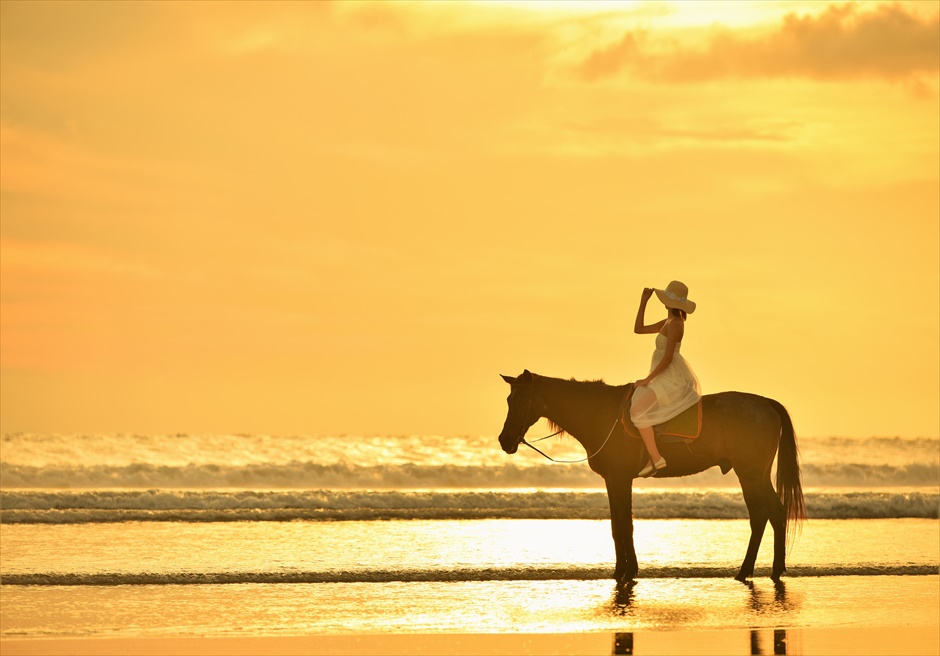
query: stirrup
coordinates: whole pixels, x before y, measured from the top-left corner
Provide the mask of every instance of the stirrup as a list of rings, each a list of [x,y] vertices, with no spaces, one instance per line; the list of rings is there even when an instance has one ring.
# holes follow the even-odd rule
[[[645,478],[650,477],[655,473],[665,468],[667,465],[665,458],[661,457],[655,464],[650,460],[645,468],[643,468],[636,476]]]

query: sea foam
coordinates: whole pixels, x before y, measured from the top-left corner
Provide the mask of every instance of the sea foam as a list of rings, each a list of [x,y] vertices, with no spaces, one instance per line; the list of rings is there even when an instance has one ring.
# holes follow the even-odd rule
[[[610,516],[606,492],[582,491],[445,491],[332,490],[320,489],[283,491],[227,490],[202,491],[182,490],[10,491],[0,492],[0,518],[4,524],[62,524],[143,521],[223,522],[242,521],[313,521],[509,519],[606,519]],[[810,519],[940,518],[940,494],[936,491],[807,491],[806,508]],[[749,517],[739,490],[638,490],[634,495],[634,516],[641,519],[736,519]]]
[[[236,466],[216,464],[159,465],[148,463],[135,463],[127,465],[77,465],[37,466],[0,463],[0,482],[3,488],[194,488],[375,488],[536,488],[603,487],[603,480],[586,466],[567,466],[550,463],[537,466],[521,466],[510,463],[489,466],[427,465],[413,463],[365,466],[347,463],[324,464],[295,461],[281,464],[255,464]],[[904,486],[940,486],[940,466],[936,463],[912,463],[891,466],[845,462],[825,464],[803,463],[803,486],[895,487]],[[722,475],[718,468],[713,468],[692,477],[657,480],[654,485],[679,487],[696,486],[738,487],[734,474]]]
[[[431,582],[579,580],[602,580],[611,578],[612,567],[546,567],[530,566],[505,568],[415,569],[386,569],[382,570],[274,572],[268,571],[236,572],[177,572],[155,573],[144,572],[86,573],[28,573],[3,575],[2,585],[57,586],[179,585],[272,584]],[[832,565],[787,567],[786,577],[937,575],[939,569],[933,565]],[[691,579],[730,578],[736,571],[726,566],[650,566],[641,568],[642,579],[682,578]],[[754,577],[766,577],[771,574],[768,567],[756,567]]]

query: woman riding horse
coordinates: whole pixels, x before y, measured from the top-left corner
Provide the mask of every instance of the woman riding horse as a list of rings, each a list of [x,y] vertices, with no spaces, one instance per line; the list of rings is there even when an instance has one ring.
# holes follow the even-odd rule
[[[525,441],[526,431],[542,417],[581,443],[587,454],[584,460],[606,483],[616,559],[614,578],[620,583],[634,580],[639,570],[633,538],[632,481],[636,475],[655,473],[659,477],[689,476],[718,465],[724,474],[733,470],[738,477],[748,511],[751,533],[744,560],[735,578],[744,582],[753,575],[759,548],[767,522],[772,526],[774,547],[771,577],[777,581],[785,570],[787,535],[806,518],[796,437],[789,414],[783,405],[773,399],[742,392],[722,392],[701,397],[701,431],[695,440],[661,445],[669,458],[669,467],[655,442],[652,428],[695,404],[700,396],[698,381],[679,353],[685,315],[695,309],[683,284],[674,281],[664,290],[644,289],[636,324],[636,332],[658,332],[650,375],[635,384],[612,386],[600,381],[588,382],[539,376],[526,370],[518,377],[502,376],[511,387],[506,418],[498,439],[503,451],[513,455]],[[654,292],[671,311],[667,319],[646,327],[644,323],[645,306]],[[627,432],[621,421],[623,405],[632,393],[631,418],[640,429],[646,449]],[[776,458],[776,489],[771,481],[772,467]]]
[[[657,333],[656,348],[652,357],[650,372],[647,377],[636,382],[630,409],[632,423],[638,428],[650,458],[649,463],[639,473],[639,477],[649,477],[668,465],[655,444],[654,427],[675,417],[701,400],[701,387],[695,374],[679,351],[684,332],[687,315],[695,311],[696,304],[688,299],[688,287],[679,281],[673,281],[664,289],[645,288],[642,293],[634,330],[637,334]],[[650,325],[645,325],[645,314],[647,303],[654,292],[669,311],[667,318]]]

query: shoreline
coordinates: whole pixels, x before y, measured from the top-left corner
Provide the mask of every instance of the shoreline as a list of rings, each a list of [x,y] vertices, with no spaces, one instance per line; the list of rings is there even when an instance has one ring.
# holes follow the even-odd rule
[[[935,654],[940,654],[940,626],[860,627],[827,627],[772,629],[645,630],[630,632],[481,634],[473,633],[417,634],[310,635],[306,636],[142,637],[0,638],[3,656],[108,656],[132,653],[158,656],[184,653],[202,656],[246,656],[262,653],[285,655],[314,654],[325,656],[354,656],[370,654],[412,654],[419,656],[445,653],[457,656],[511,654],[543,655],[556,654],[764,654]]]

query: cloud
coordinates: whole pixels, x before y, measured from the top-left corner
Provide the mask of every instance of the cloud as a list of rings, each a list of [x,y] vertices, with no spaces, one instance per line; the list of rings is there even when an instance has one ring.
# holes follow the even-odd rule
[[[669,83],[696,82],[727,78],[757,78],[802,77],[824,80],[875,78],[893,80],[908,79],[940,69],[940,14],[924,19],[907,12],[900,5],[882,5],[871,11],[860,11],[856,5],[831,5],[823,13],[813,16],[788,15],[773,30],[760,36],[747,35],[726,29],[714,32],[701,50],[680,46],[661,50],[648,32],[629,31],[617,42],[596,50],[580,62],[576,72],[583,80],[594,81],[626,72],[637,77]]]

